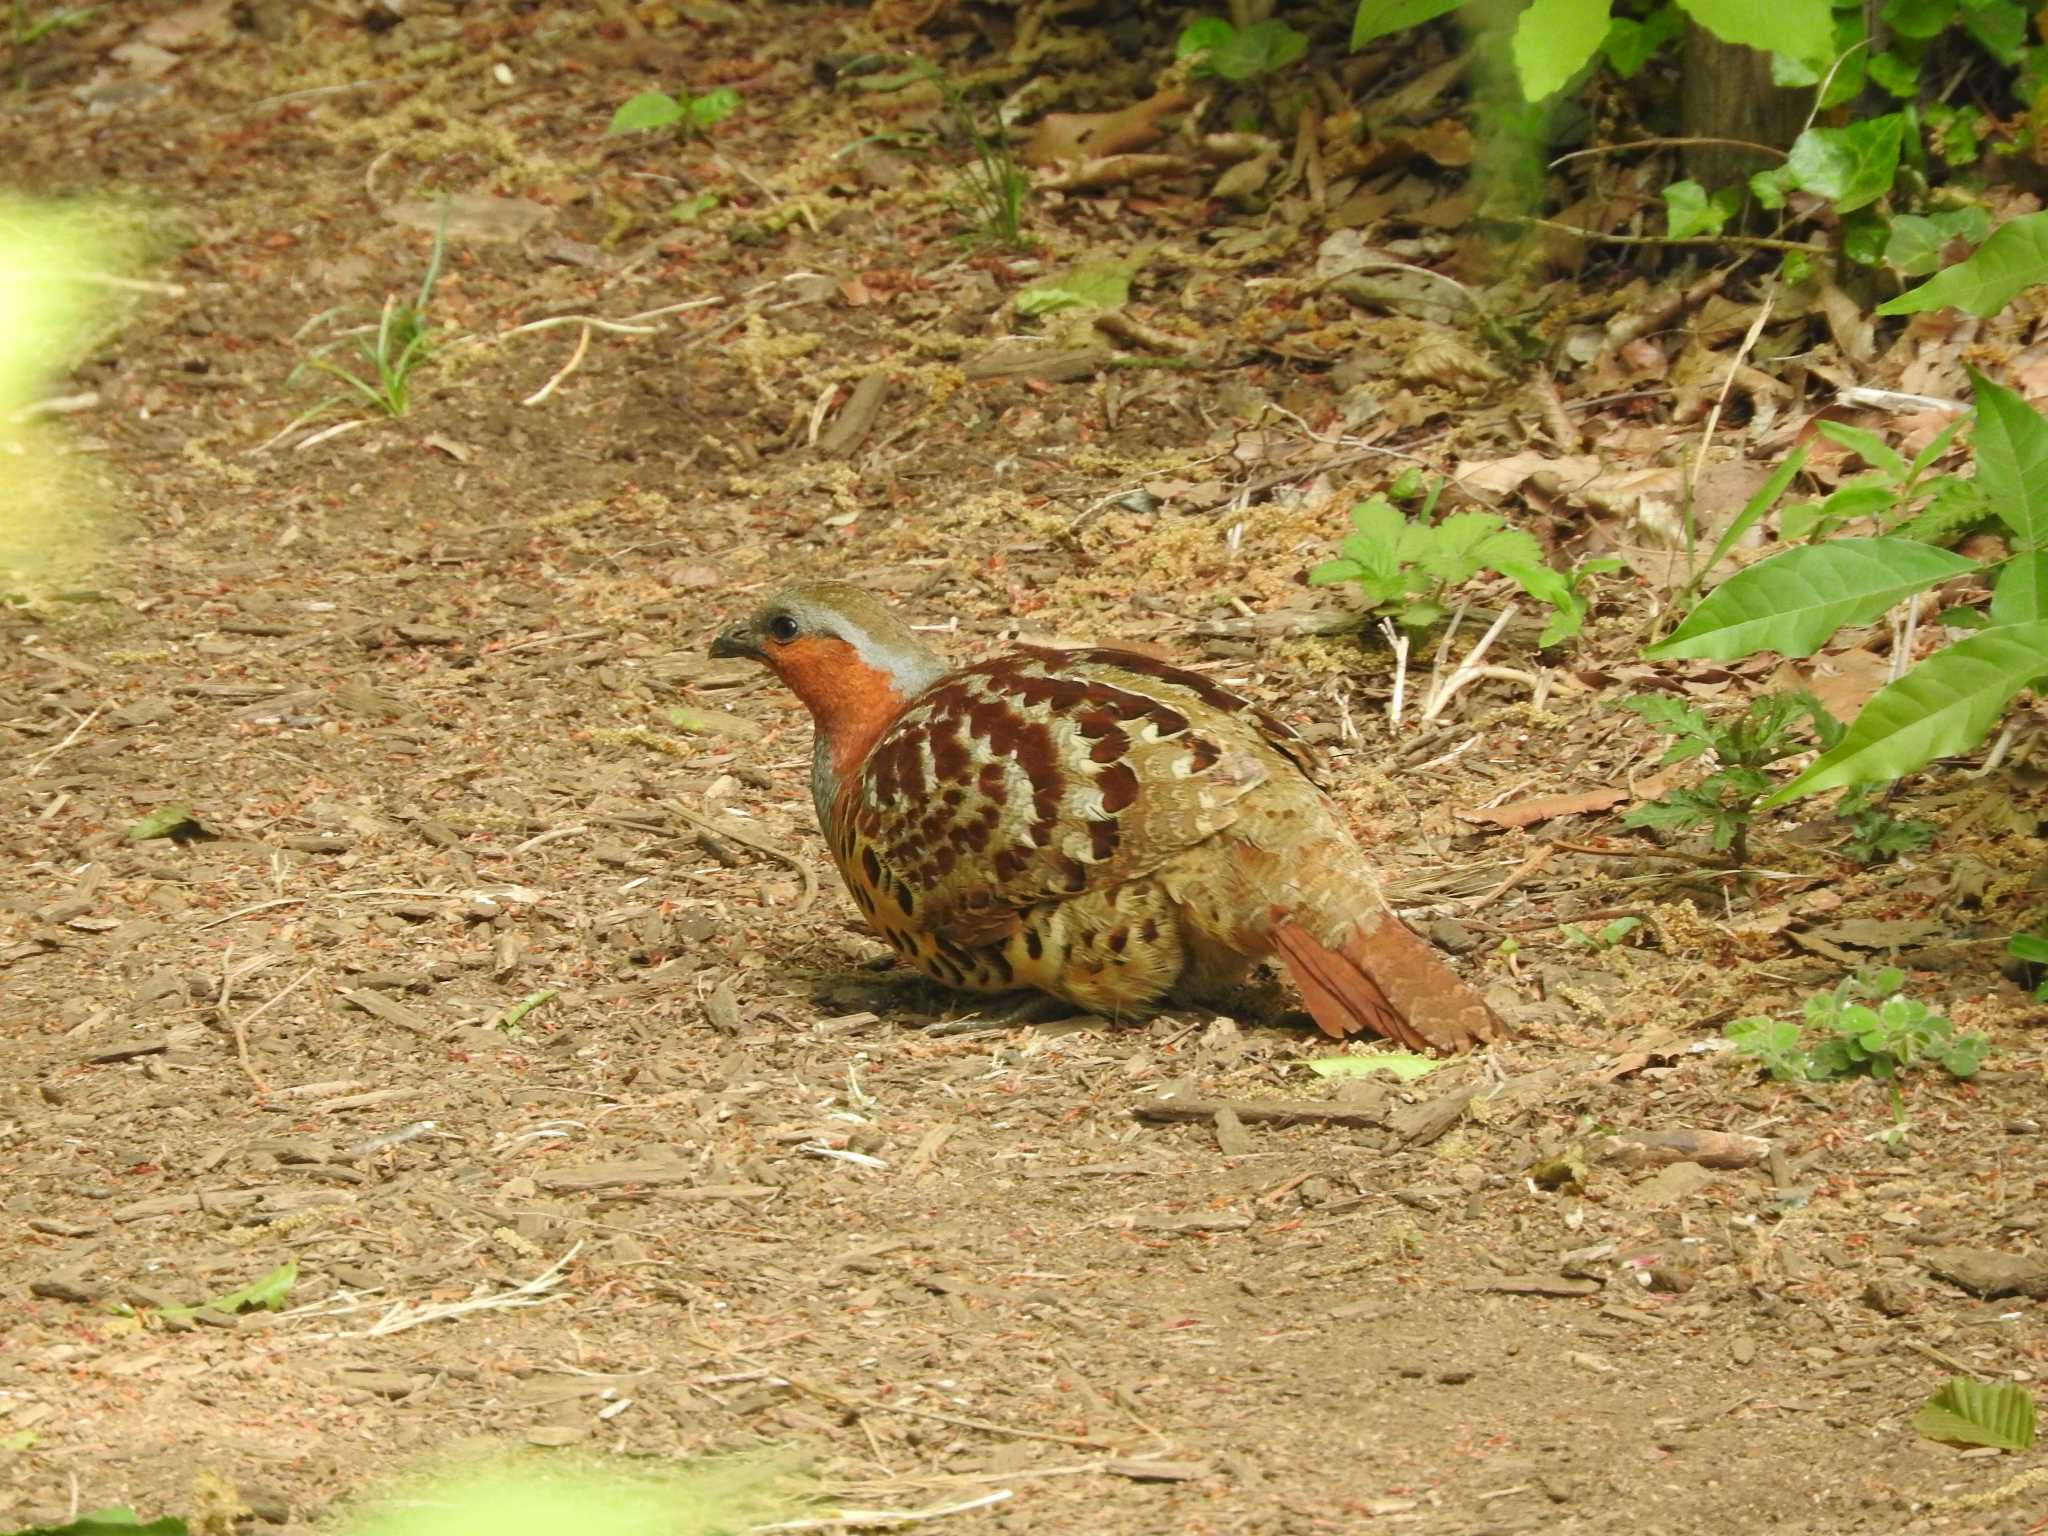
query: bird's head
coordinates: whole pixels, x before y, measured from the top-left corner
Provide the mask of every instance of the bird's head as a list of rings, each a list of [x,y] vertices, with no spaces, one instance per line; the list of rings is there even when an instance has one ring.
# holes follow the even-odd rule
[[[780,589],[743,621],[725,630],[710,645],[713,658],[745,658],[762,662],[807,705],[837,772],[843,774],[863,758],[869,746],[915,696],[949,670],[947,663],[874,596],[846,582],[794,582]]]

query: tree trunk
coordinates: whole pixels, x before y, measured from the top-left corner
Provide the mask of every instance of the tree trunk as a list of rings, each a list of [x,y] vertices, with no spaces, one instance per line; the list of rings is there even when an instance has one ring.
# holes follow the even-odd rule
[[[1685,49],[1682,104],[1683,132],[1689,138],[1736,140],[1782,150],[1788,148],[1802,127],[1811,104],[1811,90],[1777,87],[1770,79],[1770,56],[1763,51],[1724,42],[1697,24],[1688,25]],[[1685,172],[1711,192],[1781,162],[1777,157],[1725,143],[1688,144],[1684,152]]]

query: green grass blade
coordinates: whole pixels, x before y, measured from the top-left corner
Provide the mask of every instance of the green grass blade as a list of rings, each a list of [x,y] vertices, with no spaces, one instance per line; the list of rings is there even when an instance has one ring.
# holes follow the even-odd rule
[[[1646,650],[1651,659],[1696,658],[1737,659],[1768,648],[1793,657],[1808,656],[1843,626],[1872,622],[1898,601],[1950,577],[1976,569],[1975,563],[1941,548],[1902,538],[1844,539],[1788,550],[1743,569],[1716,588],[1666,640]]]
[[[1814,761],[1804,772],[1761,802],[1762,809],[1781,805],[1795,798],[1846,785],[1884,782],[1913,772],[1939,757],[1967,750],[1983,740],[2017,692],[2048,674],[2048,621],[1986,629],[1934,655],[1872,697],[1837,744]]]
[[[1695,587],[1699,579],[1719,565],[1737,543],[1774,505],[1803,467],[1807,456],[1807,449],[1803,445],[1778,466],[1722,534],[1705,566],[1690,579]]]

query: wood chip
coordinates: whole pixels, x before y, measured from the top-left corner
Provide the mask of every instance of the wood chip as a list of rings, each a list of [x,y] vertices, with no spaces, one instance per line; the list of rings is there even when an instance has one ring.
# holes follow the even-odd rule
[[[1982,1299],[2018,1296],[2034,1299],[2048,1299],[2048,1255],[2020,1256],[1960,1247],[1947,1247],[1932,1251],[1923,1261],[1929,1272]]]
[[[1467,1291],[1566,1297],[1578,1297],[1594,1295],[1604,1289],[1600,1281],[1588,1278],[1574,1278],[1545,1274],[1524,1274],[1477,1277],[1460,1283],[1460,1288]]]
[[[1100,1463],[1099,1470],[1110,1475],[1146,1482],[1176,1482],[1193,1480],[1210,1476],[1213,1471],[1209,1463],[1198,1461],[1175,1461],[1122,1458],[1115,1458]]]
[[[1189,1099],[1145,1100],[1130,1106],[1129,1113],[1140,1121],[1164,1123],[1189,1122],[1214,1122],[1218,1113],[1228,1109],[1242,1123],[1287,1124],[1321,1122],[1333,1125],[1377,1128],[1387,1125],[1387,1117],[1383,1111],[1340,1104],[1305,1101],[1253,1100],[1224,1102]]]

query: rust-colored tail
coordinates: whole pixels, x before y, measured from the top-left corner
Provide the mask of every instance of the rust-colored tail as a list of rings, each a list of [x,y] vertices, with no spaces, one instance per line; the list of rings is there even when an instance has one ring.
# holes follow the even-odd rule
[[[1367,1029],[1415,1050],[1461,1050],[1510,1033],[1476,990],[1450,970],[1427,944],[1389,911],[1346,928],[1334,947],[1321,941],[1293,918],[1282,919],[1272,930],[1274,948],[1301,993],[1308,1010],[1325,1033],[1341,1038]]]

